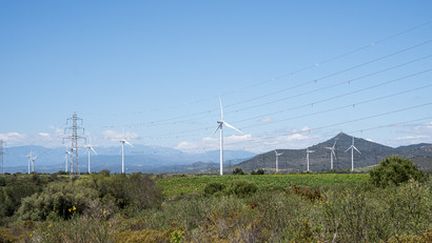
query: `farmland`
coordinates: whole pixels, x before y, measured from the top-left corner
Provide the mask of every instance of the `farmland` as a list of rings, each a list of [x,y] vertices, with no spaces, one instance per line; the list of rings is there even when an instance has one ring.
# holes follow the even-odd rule
[[[286,189],[294,185],[326,188],[330,187],[366,184],[369,178],[368,174],[332,174],[328,173],[316,174],[310,173],[312,174],[294,174],[264,175],[257,176],[249,175],[237,175],[215,176],[208,175],[196,176],[192,175],[176,176],[168,176],[157,179],[157,184],[162,190],[165,196],[170,197],[187,194],[201,193],[206,185],[210,183],[220,183],[227,186],[234,181],[241,180],[256,184],[260,191],[276,190],[281,189]]]

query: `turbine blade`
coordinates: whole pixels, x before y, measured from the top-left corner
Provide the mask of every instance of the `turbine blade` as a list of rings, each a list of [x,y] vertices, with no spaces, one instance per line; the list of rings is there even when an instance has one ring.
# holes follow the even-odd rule
[[[355,149],[360,155],[361,153],[354,145],[353,147],[354,151]]]
[[[215,131],[214,134],[216,134],[219,129],[221,129],[222,124],[218,125],[218,126]]]
[[[221,121],[225,120],[224,119],[224,117],[223,106],[221,97],[219,97],[220,109],[221,117]]]
[[[126,140],[124,140],[124,143],[132,147],[135,147],[133,145]]]
[[[90,147],[91,150],[96,156],[97,154],[96,150],[92,147]]]
[[[353,147],[351,146],[346,150],[344,151],[347,152]]]
[[[245,134],[243,132],[230,124],[224,121],[223,120],[223,124],[228,127],[242,134]]]

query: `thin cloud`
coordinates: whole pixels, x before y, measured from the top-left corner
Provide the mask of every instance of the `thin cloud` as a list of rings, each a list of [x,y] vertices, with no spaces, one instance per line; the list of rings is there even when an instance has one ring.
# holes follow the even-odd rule
[[[138,134],[131,132],[125,132],[125,133],[112,130],[107,130],[102,133],[102,134],[105,140],[106,139],[112,141],[117,141],[121,139],[127,139],[134,140],[139,139],[139,138]]]
[[[23,134],[18,132],[9,132],[5,133],[0,133],[0,140],[5,140],[3,141],[14,143],[23,142],[25,139],[26,137],[27,136]]]

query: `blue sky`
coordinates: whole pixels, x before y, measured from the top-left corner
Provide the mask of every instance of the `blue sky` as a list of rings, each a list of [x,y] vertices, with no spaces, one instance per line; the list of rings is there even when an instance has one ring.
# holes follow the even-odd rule
[[[48,146],[60,146],[65,121],[75,110],[84,120],[84,126],[95,144],[100,146],[114,144],[123,131],[134,143],[174,147],[187,151],[198,152],[217,148],[217,136],[213,135],[218,117],[218,96],[222,96],[226,111],[225,118],[246,133],[242,135],[227,130],[227,147],[257,151],[279,148],[301,148],[331,137],[341,131],[349,132],[368,128],[414,120],[402,126],[386,127],[352,134],[393,146],[421,142],[432,142],[432,104],[377,117],[316,130],[314,128],[335,124],[431,102],[432,72],[427,72],[432,66],[432,42],[432,21],[430,1],[182,1],[1,1],[0,6],[0,61],[1,103],[0,138],[7,140],[9,146],[24,144],[42,144]],[[297,109],[292,108],[362,89],[364,91]],[[325,110],[374,99],[378,100],[331,112]],[[364,89],[387,81],[401,78],[411,74],[417,75],[374,88]],[[357,81],[327,89],[323,88],[352,79]],[[362,78],[358,78],[387,68],[391,70]],[[304,86],[289,89],[299,84]],[[342,54],[348,55],[333,59]]]

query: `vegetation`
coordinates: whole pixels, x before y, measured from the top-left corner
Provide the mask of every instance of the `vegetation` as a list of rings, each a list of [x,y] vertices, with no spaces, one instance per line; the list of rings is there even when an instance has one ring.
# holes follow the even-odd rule
[[[393,157],[389,157],[384,160],[376,167],[370,171],[370,175],[371,181],[374,185],[383,187],[391,185],[398,185],[402,183],[406,182],[411,179],[419,181],[423,178],[423,173],[417,169],[413,162],[407,159],[402,158],[394,156]]]
[[[262,169],[256,169],[258,170],[253,170],[251,173],[251,175],[264,175],[265,173],[266,172]]]
[[[425,176],[419,181],[412,175],[404,182],[381,184],[373,183],[372,174],[312,174],[221,176],[149,176],[141,174],[123,175],[113,175],[105,173],[83,176],[77,180],[71,180],[66,176],[32,175],[9,175],[0,177],[0,191],[2,214],[0,225],[0,242],[194,242],[429,242],[432,238],[432,181]],[[384,160],[381,165],[393,164]],[[15,194],[9,192],[23,189]],[[27,184],[28,188],[20,187]]]
[[[240,168],[235,168],[233,171],[233,175],[244,175],[245,174],[243,170]]]

